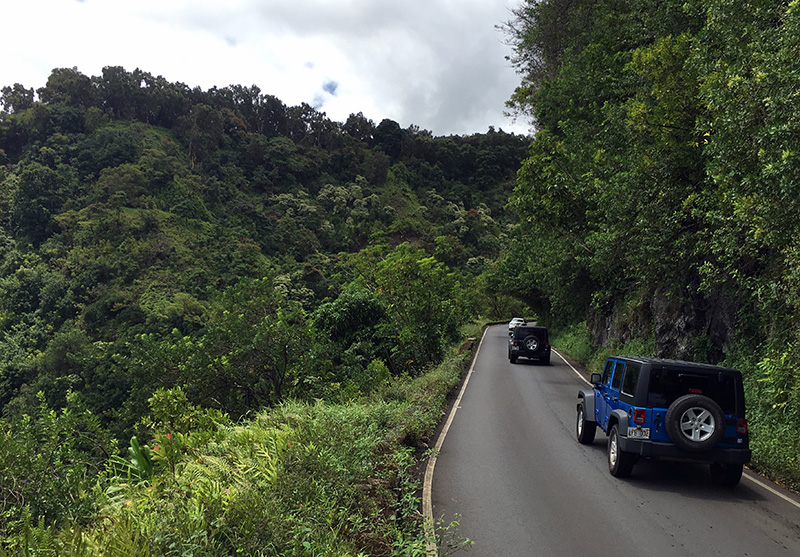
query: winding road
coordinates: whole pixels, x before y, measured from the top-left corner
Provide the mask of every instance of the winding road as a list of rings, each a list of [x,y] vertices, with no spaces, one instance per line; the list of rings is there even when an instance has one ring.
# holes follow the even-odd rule
[[[588,386],[585,373],[574,368],[554,350],[550,367],[526,360],[511,365],[507,356],[507,326],[494,326],[486,329],[465,385],[438,440],[436,457],[429,461],[423,496],[425,511],[438,520],[460,522],[455,534],[473,541],[469,556],[699,556],[800,556],[800,497],[746,470],[740,485],[730,490],[713,485],[706,465],[643,460],[637,464],[630,479],[620,480],[609,475],[606,460],[606,437],[600,429],[593,445],[581,446],[574,437],[577,391]]]

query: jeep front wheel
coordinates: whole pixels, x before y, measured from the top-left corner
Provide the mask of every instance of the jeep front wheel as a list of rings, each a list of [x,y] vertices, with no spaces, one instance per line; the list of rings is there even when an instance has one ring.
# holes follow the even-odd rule
[[[631,474],[635,461],[635,455],[621,450],[619,440],[619,433],[618,426],[615,424],[610,431],[608,441],[608,464],[610,473],[614,476],[620,478],[626,478]]]
[[[724,415],[720,406],[713,400],[707,396],[696,394],[687,394],[677,399],[671,404],[666,413],[665,420],[666,429],[673,442],[679,447],[691,452],[701,452],[712,448],[720,442],[724,434]]]
[[[596,432],[596,422],[587,422],[585,414],[583,404],[579,404],[577,411],[576,434],[579,443],[587,445],[593,443]]]

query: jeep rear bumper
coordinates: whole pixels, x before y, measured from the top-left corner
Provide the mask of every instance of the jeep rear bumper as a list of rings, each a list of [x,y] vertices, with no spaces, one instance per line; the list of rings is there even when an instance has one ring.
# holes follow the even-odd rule
[[[734,464],[747,464],[751,458],[751,449],[719,448],[695,453],[684,450],[670,443],[656,443],[651,441],[619,437],[620,450],[651,458],[657,458],[698,462]]]

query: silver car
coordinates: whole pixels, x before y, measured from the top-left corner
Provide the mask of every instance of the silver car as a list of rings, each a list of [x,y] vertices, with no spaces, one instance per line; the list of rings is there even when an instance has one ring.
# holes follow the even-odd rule
[[[510,336],[513,332],[515,327],[520,326],[526,325],[526,321],[523,318],[515,317],[509,322],[508,326],[509,334]]]

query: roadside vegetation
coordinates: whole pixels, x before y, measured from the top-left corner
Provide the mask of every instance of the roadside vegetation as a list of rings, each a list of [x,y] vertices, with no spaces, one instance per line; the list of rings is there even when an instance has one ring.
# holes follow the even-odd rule
[[[451,355],[443,365],[420,377],[390,380],[369,396],[345,404],[324,402],[286,402],[238,424],[220,412],[201,409],[189,403],[182,389],[158,390],[150,400],[146,444],[133,437],[125,454],[105,459],[92,448],[109,444],[85,409],[77,408],[73,397],[63,411],[53,412],[44,405],[3,449],[6,472],[28,484],[15,490],[17,498],[29,504],[2,508],[6,532],[18,532],[6,540],[0,554],[117,555],[425,555],[417,462],[426,458],[423,442],[438,424],[449,392],[458,384],[471,358],[470,350]],[[46,440],[63,440],[50,463],[24,460],[29,447]],[[457,537],[455,525],[431,524],[442,547],[464,544]],[[98,472],[91,482],[81,472],[90,465]]]

